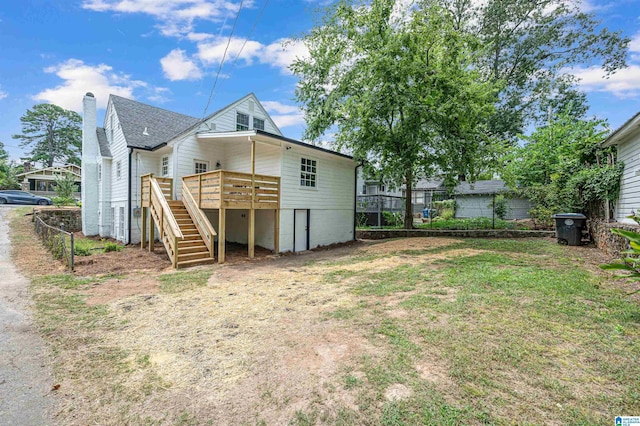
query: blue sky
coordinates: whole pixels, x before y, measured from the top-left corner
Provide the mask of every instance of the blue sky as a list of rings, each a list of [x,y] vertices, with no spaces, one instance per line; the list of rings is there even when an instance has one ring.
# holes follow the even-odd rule
[[[18,159],[23,152],[11,135],[21,131],[19,117],[36,103],[49,102],[80,112],[82,96],[89,90],[96,95],[99,108],[104,108],[109,94],[116,94],[196,117],[202,117],[241,0],[23,0],[2,2],[0,6],[0,42],[2,59],[0,63],[0,138],[13,159]],[[254,91],[286,136],[300,139],[304,126],[304,120],[294,101],[295,79],[286,68],[292,59],[306,51],[301,44],[285,42],[311,28],[317,16],[313,11],[323,0],[244,0],[227,56],[208,113]],[[575,69],[591,105],[590,114],[607,119],[614,129],[640,110],[640,0],[590,0],[582,3],[583,8],[594,12],[609,29],[622,31],[632,39],[628,62],[630,66],[608,79],[603,79],[601,71],[586,64]]]

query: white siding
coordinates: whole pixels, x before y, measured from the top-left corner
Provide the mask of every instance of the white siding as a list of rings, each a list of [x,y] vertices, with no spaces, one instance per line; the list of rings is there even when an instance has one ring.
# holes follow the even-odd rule
[[[618,161],[624,162],[624,170],[621,182],[621,187],[615,213],[615,219],[619,222],[623,222],[634,223],[632,219],[625,218],[633,213],[631,212],[640,210],[640,135],[637,135],[630,140],[623,143],[618,146]]]
[[[290,149],[283,149],[283,161],[281,182],[280,251],[293,251],[294,231],[294,209],[310,209],[309,234],[309,248],[353,240],[355,164],[352,160],[321,152],[315,149],[291,145]],[[300,187],[300,169],[302,157],[317,160],[317,188]]]
[[[99,213],[99,235],[103,237],[112,237],[112,232],[111,225],[112,221],[111,212],[111,178],[112,174],[111,167],[112,161],[109,159],[101,159],[102,169],[102,177],[99,183],[99,199],[98,203]]]
[[[213,170],[217,162],[221,162],[224,169],[224,153],[225,149],[224,144],[218,144],[212,141],[197,140],[195,135],[190,135],[175,144],[173,150],[175,173],[170,174],[174,179],[174,190],[179,197],[181,189],[182,176],[194,174],[194,160],[200,160],[208,161],[210,169]]]
[[[110,148],[112,156],[111,169],[108,176],[103,169],[103,179],[110,178],[111,182],[111,203],[109,207],[114,208],[116,216],[115,221],[115,232],[111,236],[119,240],[127,242],[127,230],[128,223],[125,216],[124,233],[124,239],[119,225],[120,221],[119,212],[119,207],[125,207],[125,213],[128,200],[128,175],[129,153],[124,136],[120,127],[117,114],[111,114],[113,109],[110,103],[105,116],[105,129],[110,142]],[[117,163],[120,162],[121,177],[117,178]],[[110,139],[111,129],[113,125],[113,140]],[[109,119],[111,116],[113,120]]]
[[[282,135],[280,131],[275,126],[268,115],[255,96],[249,95],[230,105],[225,108],[213,117],[207,123],[215,132],[236,131],[236,123],[237,111],[249,115],[249,130],[253,130],[253,118],[265,119],[265,126],[264,131],[274,134]],[[253,112],[249,109],[252,101],[254,105]],[[212,123],[215,127],[211,126]]]

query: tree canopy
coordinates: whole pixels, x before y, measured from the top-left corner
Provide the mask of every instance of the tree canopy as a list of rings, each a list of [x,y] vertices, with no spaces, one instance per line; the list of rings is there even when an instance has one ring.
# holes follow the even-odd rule
[[[568,212],[583,212],[593,216],[602,216],[604,208],[609,208],[606,204],[617,199],[623,164],[616,163],[613,148],[602,148],[601,144],[608,132],[604,122],[596,119],[584,120],[575,120],[569,111],[558,114],[547,126],[539,127],[531,136],[525,137],[526,145],[514,150],[503,175],[513,188],[517,186],[533,201],[532,216],[542,221],[549,221],[553,213]]]
[[[322,22],[303,38],[310,52],[309,59],[296,59],[291,68],[300,79],[296,94],[303,107],[307,123],[306,137],[314,140],[336,126],[336,147],[348,149],[358,161],[368,160],[368,167],[376,167],[385,179],[406,186],[405,227],[412,227],[411,191],[413,183],[419,178],[430,176],[437,170],[453,180],[454,176],[477,173],[486,156],[494,151],[483,124],[492,113],[496,92],[493,83],[483,81],[480,74],[472,65],[473,52],[482,48],[475,37],[457,32],[452,17],[436,4],[424,4],[418,13],[399,14],[394,0],[377,0],[365,3],[343,0],[329,9]]]
[[[4,147],[4,143],[0,142],[0,190],[13,189],[19,189],[20,187],[16,174],[19,172],[13,163],[9,161],[9,156],[7,152]]]
[[[57,162],[75,164],[80,164],[80,157],[82,134],[81,128],[82,118],[76,112],[67,110],[52,104],[39,104],[28,110],[20,119],[22,126],[22,133],[11,137],[21,140],[20,146],[32,148],[28,155],[30,161],[41,164],[46,167],[51,167]]]
[[[598,27],[600,23],[593,14],[581,10],[581,2],[573,0],[488,0],[482,3],[472,0],[433,0],[450,11],[459,30],[476,36],[485,49],[479,50],[474,62],[485,78],[503,85],[496,103],[497,110],[490,122],[491,133],[513,141],[529,124],[540,124],[545,120],[549,109],[568,112],[577,117],[582,117],[587,108],[585,94],[576,89],[576,79],[572,72],[572,66],[597,65],[602,67],[603,75],[608,75],[626,66],[628,40],[621,33]]]

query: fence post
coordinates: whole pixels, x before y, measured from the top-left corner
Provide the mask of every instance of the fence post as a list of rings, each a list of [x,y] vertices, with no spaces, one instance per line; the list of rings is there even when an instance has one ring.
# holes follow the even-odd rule
[[[70,267],[71,271],[74,271],[74,234],[72,233],[70,233]]]

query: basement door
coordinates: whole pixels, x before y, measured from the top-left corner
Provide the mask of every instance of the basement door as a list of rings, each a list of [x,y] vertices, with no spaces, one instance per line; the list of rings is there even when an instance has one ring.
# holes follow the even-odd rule
[[[309,221],[310,211],[307,209],[295,209],[294,212],[294,252],[304,251],[309,249]]]

